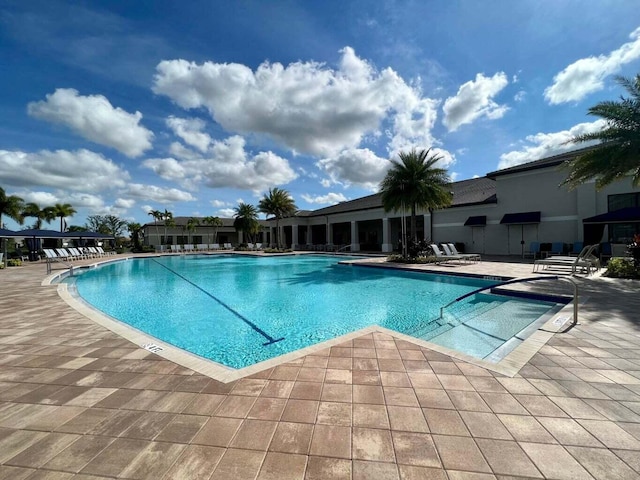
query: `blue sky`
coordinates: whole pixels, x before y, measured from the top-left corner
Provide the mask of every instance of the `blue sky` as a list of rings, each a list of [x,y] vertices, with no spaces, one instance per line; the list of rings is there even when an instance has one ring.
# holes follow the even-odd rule
[[[575,134],[597,130],[602,124],[586,112],[596,102],[619,97],[623,92],[613,77],[640,74],[640,21],[636,1],[422,1],[325,1],[317,2],[209,1],[43,1],[2,1],[0,7],[0,187],[42,207],[58,203],[71,203],[78,212],[68,223],[82,226],[88,214],[111,214],[146,224],[149,209],[170,210],[177,216],[230,216],[239,201],[255,204],[271,186],[288,190],[300,209],[313,209],[373,193],[398,151],[433,147],[454,180],[460,180],[572,149],[564,143]],[[3,219],[10,229],[18,226]]]

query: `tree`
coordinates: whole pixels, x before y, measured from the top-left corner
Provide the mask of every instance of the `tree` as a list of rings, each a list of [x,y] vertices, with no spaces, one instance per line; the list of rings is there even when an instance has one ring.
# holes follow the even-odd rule
[[[36,219],[36,221],[33,228],[40,229],[42,228],[42,222],[45,221],[49,223],[56,218],[54,207],[46,207],[42,209],[35,203],[25,203],[22,213],[23,220],[28,217],[32,217]]]
[[[247,235],[247,239],[253,243],[253,237],[259,232],[258,212],[255,206],[241,202],[235,209],[234,218],[234,223],[233,225],[236,231],[241,231]]]
[[[92,231],[101,233],[106,234],[110,233],[104,216],[100,215],[91,215],[87,217],[85,226],[87,231]]]
[[[413,240],[417,240],[416,216],[417,208],[430,209],[443,208],[451,204],[452,195],[449,189],[450,180],[445,169],[433,166],[443,158],[439,154],[431,153],[431,149],[417,151],[413,149],[409,152],[402,152],[398,154],[399,160],[392,160],[392,165],[380,185],[383,206],[385,211],[397,211],[406,207],[410,207],[411,217],[410,235]]]
[[[600,131],[576,136],[569,142],[578,143],[597,141],[601,142],[594,148],[589,150],[566,162],[565,167],[569,169],[569,174],[562,184],[572,189],[590,180],[595,178],[597,189],[601,189],[605,186],[623,177],[631,174],[634,187],[640,185],[640,73],[633,79],[621,77],[616,77],[617,82],[625,88],[630,96],[626,98],[622,95],[619,101],[603,101],[588,109],[588,114],[600,117],[606,121],[605,125]]]
[[[127,225],[127,229],[129,232],[133,243],[133,247],[134,251],[142,251],[141,239],[142,227],[140,223],[134,222],[128,222]]]
[[[215,216],[208,216],[203,218],[203,223],[214,227],[214,244],[216,241],[218,228],[224,225],[222,221],[219,217]],[[211,239],[209,235],[208,241],[209,245],[211,243]]]
[[[259,203],[259,211],[276,218],[276,245],[280,247],[279,230],[279,222],[282,218],[295,215],[297,211],[297,207],[294,201],[288,191],[276,187],[269,190],[268,194],[265,194]]]
[[[121,236],[123,231],[127,225],[127,222],[114,215],[107,215],[103,217],[103,219],[105,228],[107,233],[116,237]]]
[[[160,219],[163,220],[164,226],[164,236],[165,244],[168,244],[167,239],[167,227],[175,227],[175,222],[173,219],[173,214],[166,209],[165,210],[161,215]]]
[[[162,212],[158,210],[152,210],[148,212],[148,215],[152,216],[154,220],[154,225],[156,230],[156,234],[158,238],[159,236],[159,232],[158,228],[157,221],[163,219],[163,212]]]
[[[199,220],[197,218],[191,217],[187,222],[186,227],[187,232],[188,230],[188,243],[191,244],[191,235],[196,229],[200,224]]]
[[[4,189],[0,187],[0,229],[2,226],[2,216],[4,215],[14,220],[21,225],[23,224],[23,218],[22,214],[23,208],[23,199],[15,195],[7,196]]]
[[[70,204],[66,203],[64,204],[56,204],[53,208],[54,214],[55,212],[55,217],[60,217],[60,231],[63,232],[64,230],[64,218],[72,216],[77,213],[75,209]]]

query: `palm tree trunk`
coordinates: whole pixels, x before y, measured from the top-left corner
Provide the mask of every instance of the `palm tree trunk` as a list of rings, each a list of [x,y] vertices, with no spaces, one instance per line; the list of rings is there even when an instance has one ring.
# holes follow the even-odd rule
[[[411,209],[411,229],[410,234],[413,241],[417,241],[417,237],[416,216],[416,208],[415,204],[412,204]]]
[[[279,224],[279,220],[277,216],[276,219],[276,230],[275,232],[276,248],[279,248],[280,246]]]

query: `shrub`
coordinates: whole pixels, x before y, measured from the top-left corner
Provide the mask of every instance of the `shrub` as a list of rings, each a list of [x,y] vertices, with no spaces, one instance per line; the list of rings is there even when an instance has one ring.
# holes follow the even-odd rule
[[[437,262],[437,258],[435,256],[431,256],[411,257],[405,258],[401,255],[392,255],[387,258],[387,262],[395,263],[412,264],[433,264]]]
[[[293,251],[290,249],[285,249],[269,248],[265,248],[264,250],[263,248],[263,253],[289,253]]]
[[[21,259],[8,259],[7,264],[9,266],[22,266],[22,262]]]
[[[640,268],[635,267],[632,260],[621,258],[612,258],[608,263],[607,270],[603,276],[614,278],[625,278],[640,279]]]

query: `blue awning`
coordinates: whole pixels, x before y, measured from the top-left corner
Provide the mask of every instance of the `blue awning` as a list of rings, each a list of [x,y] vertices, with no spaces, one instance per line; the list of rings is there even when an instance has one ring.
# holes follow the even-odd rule
[[[525,224],[533,224],[540,223],[541,215],[541,211],[537,211],[533,212],[527,212],[513,213],[505,214],[499,223],[509,225],[516,224],[520,225]]]
[[[7,238],[16,236],[16,232],[9,230],[0,228],[0,238]]]
[[[627,223],[640,222],[640,207],[629,207],[583,219],[583,224],[596,224],[619,223]]]
[[[484,216],[472,216],[467,219],[464,224],[466,226],[486,226],[486,215],[482,215]]]

